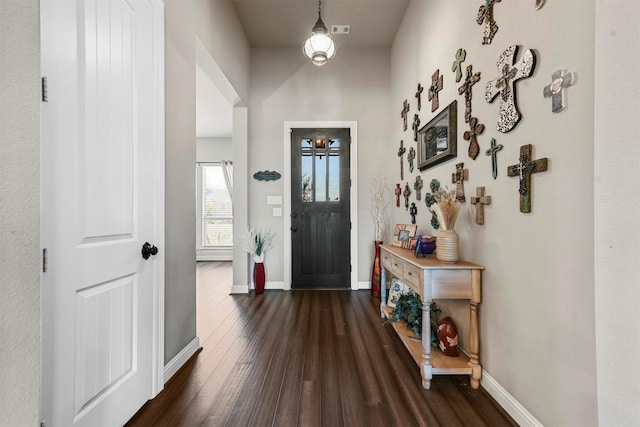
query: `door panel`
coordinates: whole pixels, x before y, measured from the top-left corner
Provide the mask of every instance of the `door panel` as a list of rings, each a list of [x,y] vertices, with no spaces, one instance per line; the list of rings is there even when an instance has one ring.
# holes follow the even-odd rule
[[[291,220],[292,242],[292,288],[297,289],[315,288],[346,289],[350,288],[350,218],[349,153],[350,144],[349,129],[292,129],[292,177],[291,194],[292,206]]]
[[[155,372],[153,348],[154,340],[154,297],[161,260],[157,257],[143,260],[141,246],[147,241],[154,243],[159,239],[158,216],[154,209],[162,187],[154,182],[153,150],[162,149],[158,129],[161,122],[154,119],[154,92],[157,82],[154,67],[154,10],[160,6],[152,0],[43,0],[41,4],[43,71],[47,77],[49,101],[42,106],[43,184],[43,244],[49,251],[48,271],[43,275],[43,417],[49,426],[100,426],[122,425],[151,397]]]

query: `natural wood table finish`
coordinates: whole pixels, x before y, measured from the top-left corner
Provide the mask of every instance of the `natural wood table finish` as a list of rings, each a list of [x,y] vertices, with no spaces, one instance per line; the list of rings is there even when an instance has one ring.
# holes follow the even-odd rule
[[[386,276],[388,272],[403,281],[421,297],[423,303],[422,332],[421,343],[411,338],[412,333],[400,322],[394,322],[394,328],[421,369],[423,387],[429,390],[433,374],[469,374],[471,385],[475,390],[479,387],[482,371],[479,358],[478,305],[481,301],[481,273],[484,267],[464,261],[460,261],[454,264],[443,263],[437,260],[433,254],[423,257],[415,257],[413,251],[388,245],[381,245],[381,261],[382,265],[381,276],[381,317],[390,317],[391,309],[386,306]],[[435,299],[466,299],[470,301],[469,354],[462,354],[458,357],[448,357],[439,352],[431,352],[431,338],[430,304]]]

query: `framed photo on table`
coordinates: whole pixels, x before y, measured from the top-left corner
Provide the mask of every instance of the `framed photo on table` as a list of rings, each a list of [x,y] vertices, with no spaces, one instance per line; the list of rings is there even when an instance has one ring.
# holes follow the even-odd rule
[[[396,224],[393,237],[392,244],[394,246],[409,249],[410,245],[411,239],[415,237],[417,229],[417,224]]]

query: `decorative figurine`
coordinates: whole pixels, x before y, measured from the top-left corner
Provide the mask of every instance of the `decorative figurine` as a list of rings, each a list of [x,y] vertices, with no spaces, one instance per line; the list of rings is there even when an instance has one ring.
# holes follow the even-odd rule
[[[458,82],[461,80],[462,76],[462,63],[466,58],[466,52],[463,48],[459,48],[456,53],[455,58],[452,64],[452,71],[456,73],[456,77],[455,81]]]
[[[409,112],[410,108],[408,101],[405,99],[403,103],[403,108],[401,112],[401,117],[403,120],[403,130],[406,131],[407,129],[407,113]]]
[[[404,155],[406,151],[406,149],[403,144],[403,140],[401,140],[400,143],[400,147],[397,153],[397,155],[400,159],[400,174],[401,180],[404,180],[403,163],[404,159]]]
[[[478,119],[476,117],[472,117],[469,123],[470,129],[464,132],[463,137],[465,140],[470,141],[468,152],[469,157],[475,160],[479,153],[480,149],[477,140],[477,135],[482,134],[485,128],[483,124],[478,123]]]
[[[443,89],[443,76],[439,74],[439,69],[437,69],[432,76],[432,82],[428,92],[428,100],[432,101],[431,111],[434,112],[439,106],[439,97],[438,95],[439,91]]]
[[[456,166],[456,172],[452,174],[452,183],[456,184],[456,198],[460,203],[464,203],[466,200],[464,190],[464,180],[468,180],[468,169],[464,169],[464,163],[457,163]]]
[[[419,112],[421,109],[421,95],[424,89],[424,87],[422,87],[420,83],[418,83],[417,90],[415,94],[415,98],[417,99],[417,108]]]
[[[409,186],[408,182],[407,182],[404,188],[403,194],[405,201],[405,207],[407,211],[409,208],[409,199],[412,192]]]
[[[470,200],[471,204],[476,205],[476,211],[475,222],[480,225],[484,224],[484,205],[488,205],[491,204],[491,196],[485,196],[485,187],[476,187],[476,197],[471,197]]]
[[[552,81],[549,85],[544,87],[543,92],[544,97],[551,97],[552,103],[552,112],[557,113],[561,111],[565,108],[563,89],[569,86],[573,83],[573,75],[571,72],[562,75],[562,70],[558,70],[552,74]]]
[[[394,191],[396,198],[396,207],[400,207],[400,197],[402,193],[401,184],[399,183],[397,183]]]
[[[412,147],[410,147],[407,158],[409,165],[409,169],[411,173],[413,172],[414,168],[414,161],[416,154],[416,150]]]
[[[478,12],[476,20],[477,24],[480,25],[484,22],[485,25],[482,45],[491,44],[492,40],[499,28],[494,18],[493,12],[494,4],[502,0],[486,0],[485,5],[480,6]]]
[[[525,51],[520,61],[514,64],[514,62],[518,46],[514,45],[506,49],[500,56],[497,62],[498,71],[501,76],[496,79],[488,82],[486,86],[485,95],[486,101],[490,103],[500,94],[500,106],[499,117],[497,125],[497,130],[504,133],[509,132],[519,121],[521,117],[516,104],[515,82],[520,79],[528,77],[532,74],[535,63],[535,58],[533,52],[529,49]]]
[[[492,160],[492,175],[494,179],[494,181],[497,177],[497,152],[503,149],[503,145],[501,144],[496,145],[496,140],[492,137],[490,143],[491,144],[491,148],[487,149],[485,152],[486,155],[491,156]]]
[[[468,65],[466,68],[466,77],[463,85],[458,88],[458,92],[460,95],[464,94],[465,100],[465,123],[468,123],[471,117],[472,111],[472,107],[471,103],[472,99],[472,87],[480,80],[481,76],[480,72],[473,74],[472,65]]]
[[[458,330],[456,325],[450,317],[445,317],[438,322],[437,336],[438,340],[438,345],[443,354],[450,357],[458,357],[459,355],[457,348],[458,346]]]
[[[423,181],[420,175],[416,176],[415,181],[413,187],[416,192],[416,200],[421,200],[421,190],[423,187]]]
[[[409,207],[409,211],[411,218],[411,222],[412,224],[416,224],[416,220],[417,210],[416,204],[412,202],[410,208]]]
[[[520,149],[519,163],[508,167],[507,172],[509,177],[518,176],[519,180],[520,208],[520,212],[527,213],[531,212],[531,174],[547,170],[548,164],[548,159],[544,158],[535,160],[531,160],[532,156],[532,144],[522,145]]]

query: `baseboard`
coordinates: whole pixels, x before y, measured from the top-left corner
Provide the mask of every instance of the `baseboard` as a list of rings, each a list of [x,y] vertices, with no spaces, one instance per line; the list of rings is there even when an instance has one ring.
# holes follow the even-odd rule
[[[249,291],[249,289],[247,285],[233,285],[231,289],[230,294],[247,294]]]
[[[543,427],[543,424],[538,421],[534,416],[509,393],[492,377],[483,369],[481,383],[483,387],[496,401],[520,426],[525,427],[529,426],[534,427]]]
[[[199,337],[196,336],[193,340],[178,353],[169,363],[165,365],[164,372],[164,380],[165,384],[198,350],[200,347],[199,341]]]
[[[360,290],[367,290],[371,289],[371,282],[369,281],[359,281],[357,284],[357,289]]]

